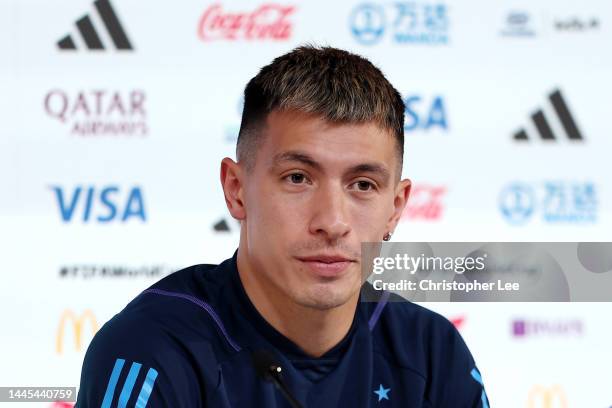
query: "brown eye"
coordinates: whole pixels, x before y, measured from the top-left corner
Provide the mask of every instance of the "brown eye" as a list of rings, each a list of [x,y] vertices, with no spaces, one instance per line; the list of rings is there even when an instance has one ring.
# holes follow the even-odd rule
[[[359,190],[362,191],[368,191],[373,189],[374,185],[371,183],[367,181],[362,181],[364,180],[360,181],[359,181],[356,183]],[[371,187],[373,188],[368,188]]]
[[[293,173],[287,176],[288,177],[289,177],[292,183],[296,184],[300,184],[305,181],[305,177],[304,174],[298,173]]]

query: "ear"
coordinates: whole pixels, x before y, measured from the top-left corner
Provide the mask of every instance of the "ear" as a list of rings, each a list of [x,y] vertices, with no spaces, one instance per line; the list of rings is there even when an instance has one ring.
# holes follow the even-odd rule
[[[221,161],[220,175],[220,179],[223,190],[226,203],[229,211],[233,218],[240,221],[246,219],[246,211],[244,197],[244,185],[243,170],[241,166],[228,157],[226,157]]]
[[[394,209],[392,214],[387,223],[386,230],[388,232],[393,232],[397,226],[408,200],[411,189],[411,179],[404,179],[399,182],[395,192],[394,201]]]

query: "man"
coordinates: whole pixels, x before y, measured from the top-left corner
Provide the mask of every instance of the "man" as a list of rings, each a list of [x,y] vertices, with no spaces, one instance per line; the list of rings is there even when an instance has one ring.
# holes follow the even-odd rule
[[[218,265],[197,265],[169,275],[139,295],[97,333],[86,353],[76,407],[301,407],[489,407],[475,362],[456,329],[445,318],[410,302],[387,302],[385,295],[377,302],[360,302],[360,294],[373,290],[361,275],[360,243],[389,240],[409,196],[410,180],[402,179],[404,105],[400,95],[377,68],[361,57],[336,48],[304,46],[278,58],[264,68],[246,85],[242,121],[237,146],[237,163],[227,157],[221,161],[221,180],[228,210],[241,224],[239,247],[231,258]]]

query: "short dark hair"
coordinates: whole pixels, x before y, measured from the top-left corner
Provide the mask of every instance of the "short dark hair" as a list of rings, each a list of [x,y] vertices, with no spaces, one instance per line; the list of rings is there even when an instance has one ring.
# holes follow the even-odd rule
[[[247,83],[244,93],[244,105],[236,149],[236,155],[239,162],[245,163],[247,169],[252,169],[262,128],[269,113],[273,111],[295,110],[309,114],[315,114],[333,123],[355,123],[374,122],[383,129],[388,130],[395,136],[399,161],[399,175],[402,170],[404,138],[404,114],[405,106],[400,93],[393,87],[380,70],[364,57],[337,48],[302,45],[283,55],[276,58]]]

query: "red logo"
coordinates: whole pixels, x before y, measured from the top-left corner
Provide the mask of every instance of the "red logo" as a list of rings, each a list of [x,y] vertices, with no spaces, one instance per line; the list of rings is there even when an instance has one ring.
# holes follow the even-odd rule
[[[51,406],[51,408],[73,408],[75,404],[71,403],[58,401],[59,402],[54,402]]]
[[[434,220],[438,220],[442,217],[443,207],[442,199],[446,191],[446,187],[437,186],[421,185],[412,188],[408,202],[402,214],[402,219],[416,219],[432,221]]]
[[[449,319],[452,324],[459,330],[463,325],[465,321],[466,317],[464,316],[457,316]]]
[[[294,12],[296,6],[284,6],[276,4],[264,4],[251,12],[225,12],[220,4],[214,4],[207,8],[200,19],[198,27],[198,36],[202,41],[223,40],[237,40],[241,39],[254,40],[262,40],[266,39],[277,40],[287,40],[291,36],[292,24],[288,19],[289,15]]]

